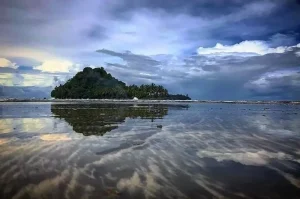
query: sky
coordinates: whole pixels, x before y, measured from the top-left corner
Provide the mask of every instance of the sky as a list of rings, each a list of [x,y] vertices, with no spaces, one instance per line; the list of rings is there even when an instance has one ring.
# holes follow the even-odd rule
[[[63,0],[40,1],[32,0],[0,0],[0,96],[27,97],[37,97],[48,96],[52,88],[63,83],[85,67],[103,67],[115,77],[129,84],[143,84],[152,83],[164,85],[171,93],[188,94],[192,99],[213,100],[300,100],[300,2],[296,0],[144,0]]]

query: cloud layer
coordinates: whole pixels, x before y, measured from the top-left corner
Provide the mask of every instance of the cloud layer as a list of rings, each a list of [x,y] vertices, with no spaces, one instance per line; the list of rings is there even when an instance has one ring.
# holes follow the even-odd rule
[[[245,2],[241,1],[211,1],[205,0],[184,2],[177,0],[162,2],[157,0],[151,1],[146,0],[138,1],[129,0],[125,3],[114,0],[110,1],[102,1],[90,0],[86,2],[76,1],[71,3],[56,1],[49,3],[37,3],[31,0],[23,2],[5,0],[0,7],[1,16],[0,21],[1,28],[0,37],[0,81],[2,85],[19,86],[54,86],[64,81],[86,66],[95,67],[103,66],[116,77],[130,84],[138,84],[154,82],[166,86],[171,92],[180,93],[187,93],[194,98],[205,99],[299,99],[298,90],[298,82],[300,51],[299,28],[300,22],[294,19],[300,18],[299,10],[300,6],[297,1],[272,1],[268,0],[260,1],[253,0]],[[44,81],[29,81],[25,74]],[[284,71],[285,75],[273,77]]]

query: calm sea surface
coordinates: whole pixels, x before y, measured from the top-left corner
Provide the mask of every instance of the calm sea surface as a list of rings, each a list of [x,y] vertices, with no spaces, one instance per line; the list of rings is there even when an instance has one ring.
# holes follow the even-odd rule
[[[300,106],[292,105],[256,105],[222,104],[160,105],[76,104],[39,103],[0,103],[0,199],[21,198],[67,198],[71,199],[84,198],[215,198],[300,198]]]

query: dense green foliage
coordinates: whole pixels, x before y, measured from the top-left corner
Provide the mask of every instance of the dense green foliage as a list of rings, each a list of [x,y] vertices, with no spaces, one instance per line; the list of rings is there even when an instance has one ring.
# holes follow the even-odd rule
[[[72,99],[79,98],[120,98],[126,98],[127,94],[125,88],[126,90],[126,84],[123,82],[118,80],[113,77],[102,68],[97,68],[93,69],[88,67],[81,72],[78,72],[74,77],[69,80],[63,85],[57,87],[51,92],[51,96],[57,98],[74,98]]]
[[[136,97],[140,99],[158,99],[158,98],[162,99],[168,97],[169,94],[168,93],[167,89],[160,85],[156,85],[152,83],[153,84],[148,85],[144,85],[144,84],[140,86],[132,85],[128,86],[127,89],[128,97],[131,98]]]
[[[127,86],[124,82],[120,81],[112,76],[111,74],[106,72],[103,67],[94,69],[87,67],[82,70],[82,72],[78,72],[74,77],[69,80],[63,85],[53,88],[55,89],[51,92],[51,96],[56,98],[63,99],[79,99],[83,98],[98,99],[131,99],[134,97],[141,99],[179,99],[183,100],[190,99],[187,95],[170,95],[167,90],[163,86],[154,84],[137,86],[138,85],[133,85]]]

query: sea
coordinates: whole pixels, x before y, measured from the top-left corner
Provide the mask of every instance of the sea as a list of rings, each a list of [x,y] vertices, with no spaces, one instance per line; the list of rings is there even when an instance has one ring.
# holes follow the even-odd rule
[[[288,104],[232,104],[210,103],[142,104],[95,103],[31,102],[0,102],[0,199],[37,198],[35,199],[62,198],[70,199],[129,198],[182,198],[186,199],[235,198],[247,199],[251,198],[272,199],[280,198],[289,199],[300,198],[300,106]]]

